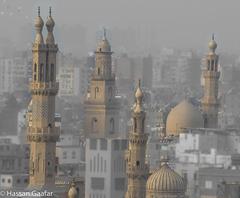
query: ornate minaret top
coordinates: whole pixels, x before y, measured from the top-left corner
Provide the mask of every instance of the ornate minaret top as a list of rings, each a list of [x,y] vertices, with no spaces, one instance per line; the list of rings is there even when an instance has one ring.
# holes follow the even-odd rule
[[[52,17],[51,12],[51,6],[49,9],[49,15],[47,19],[46,25],[48,32],[48,34],[46,40],[46,44],[55,44],[53,32],[53,29],[55,25],[55,23]]]
[[[106,31],[104,28],[102,40],[98,43],[97,48],[95,52],[96,59],[95,60],[96,64],[94,76],[92,77],[97,78],[108,79],[112,79],[113,75],[112,74],[112,61],[111,56],[113,52],[111,51],[111,47],[108,40],[106,36]]]
[[[214,38],[214,33],[208,45],[209,49],[209,51],[206,57],[205,67],[203,71],[204,83],[204,95],[202,99],[202,108],[204,115],[204,126],[207,128],[217,128],[218,124],[218,109],[219,105],[218,96],[218,83],[220,75],[219,68],[218,60],[219,56],[215,53],[217,46],[217,44]]]
[[[127,170],[128,182],[128,188],[126,193],[125,198],[145,198],[146,190],[146,183],[148,176],[149,168],[145,161],[147,139],[148,139],[147,135],[145,132],[145,112],[143,108],[143,93],[141,89],[140,82],[139,80],[138,88],[135,93],[135,103],[133,107],[132,114],[132,121],[133,123],[132,130],[129,134],[129,147],[126,153]]]
[[[35,27],[36,31],[35,42],[33,43],[38,44],[43,44],[44,42],[42,34],[42,31],[44,24],[43,20],[40,15],[40,7],[38,7],[38,15],[35,20]]]

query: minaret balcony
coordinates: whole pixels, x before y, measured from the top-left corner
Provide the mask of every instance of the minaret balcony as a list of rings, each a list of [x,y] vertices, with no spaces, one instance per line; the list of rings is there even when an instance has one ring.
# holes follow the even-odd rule
[[[28,127],[28,131],[27,138],[28,142],[55,142],[59,141],[60,132],[60,128],[58,127],[51,128],[49,127],[42,128],[32,127]]]
[[[53,93],[57,93],[57,92],[59,88],[59,83],[57,82],[31,82],[30,84],[30,88],[32,92],[37,93],[43,93],[45,92],[50,93],[48,92]]]
[[[99,74],[101,75],[93,74],[92,75],[92,80],[99,81],[106,80],[110,81],[114,81],[115,79],[115,74],[107,75]]]
[[[146,164],[137,166],[135,165],[130,164],[128,165],[127,166],[126,172],[128,176],[144,176],[146,175],[147,177],[149,170],[149,166]],[[131,163],[130,161],[129,163]]]
[[[216,79],[214,78],[218,79],[220,76],[220,72],[218,71],[216,71],[204,70],[203,73],[204,78],[213,78]]]

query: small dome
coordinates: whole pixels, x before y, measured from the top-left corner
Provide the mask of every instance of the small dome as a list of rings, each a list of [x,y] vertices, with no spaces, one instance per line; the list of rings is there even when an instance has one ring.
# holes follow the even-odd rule
[[[51,10],[51,6],[49,9],[49,16],[48,16],[46,24],[48,31],[52,31],[54,26],[55,26],[55,23],[52,17],[51,13],[52,11]]]
[[[77,198],[77,195],[78,193],[76,189],[75,184],[76,183],[72,182],[71,186],[68,192],[68,198]]]
[[[146,186],[147,193],[159,194],[163,193],[166,194],[168,193],[172,195],[172,194],[176,195],[175,194],[183,195],[185,193],[186,187],[185,183],[182,177],[173,170],[171,169],[167,163],[164,163],[161,167],[160,169],[155,172],[148,178]]]
[[[107,39],[105,38],[101,40],[98,44],[97,48],[97,52],[111,52],[111,47]]]
[[[209,46],[210,51],[214,52],[216,50],[217,46],[217,44],[215,40],[214,39],[214,35],[213,33],[211,41],[208,43],[208,48]]]
[[[47,28],[50,27],[54,27],[55,23],[52,17],[50,16],[49,16],[46,23]]]
[[[143,93],[140,87],[138,87],[135,94],[136,99],[140,99],[143,98]]]
[[[38,28],[43,28],[44,24],[44,22],[42,18],[40,17],[42,16],[37,16],[35,20],[35,27]]]
[[[203,117],[200,111],[189,102],[187,100],[183,100],[183,101],[171,110],[167,118],[166,127],[166,134],[169,135],[179,135],[179,134],[182,130],[182,128],[203,128],[204,126],[204,122]]]

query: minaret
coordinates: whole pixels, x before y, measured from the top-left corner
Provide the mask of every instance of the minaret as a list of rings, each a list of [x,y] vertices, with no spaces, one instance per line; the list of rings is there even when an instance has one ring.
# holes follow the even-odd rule
[[[209,49],[209,52],[206,56],[206,58],[205,67],[203,71],[204,85],[204,95],[202,99],[202,108],[204,115],[204,126],[207,128],[217,128],[218,126],[218,109],[219,105],[218,96],[218,83],[220,75],[219,69],[218,58],[219,58],[215,51],[217,47],[217,43],[214,39],[214,35],[213,35],[211,40],[208,45]]]
[[[111,47],[106,37],[106,31],[104,30],[103,37],[99,43],[95,52],[95,69],[93,72],[89,90],[88,96],[85,102],[85,129],[86,137],[91,138],[101,138],[114,137],[118,136],[118,114],[119,108],[115,96],[116,89],[115,84],[115,77],[112,71],[112,54]]]
[[[145,161],[146,149],[146,145],[148,137],[144,130],[145,126],[145,112],[143,109],[143,94],[140,85],[140,80],[139,85],[136,91],[135,95],[136,101],[132,113],[132,119],[133,123],[132,130],[129,134],[129,147],[126,153],[126,157],[128,182],[127,192],[126,193],[125,198],[145,198],[146,194],[146,183],[148,176],[149,172],[149,168]]]
[[[51,11],[46,23],[48,35],[45,45],[43,38],[42,31],[44,23],[40,15],[40,7],[38,10],[38,15],[35,21],[36,36],[32,47],[33,61],[33,68],[32,81],[30,84],[30,88],[32,96],[32,125],[28,127],[28,133],[27,137],[30,145],[30,167],[29,174],[30,178],[29,185],[30,188],[52,188],[55,184],[55,177],[57,168],[56,159],[56,142],[59,138],[59,128],[55,127],[55,97],[58,91],[58,84],[56,81],[56,54],[58,50],[58,46],[54,42],[54,38],[52,32],[54,26],[54,22],[51,16]]]

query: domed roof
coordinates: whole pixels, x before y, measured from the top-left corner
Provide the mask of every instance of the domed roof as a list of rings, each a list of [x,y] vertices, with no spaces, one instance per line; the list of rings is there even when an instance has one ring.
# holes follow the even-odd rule
[[[211,52],[214,52],[216,50],[217,46],[217,44],[215,40],[214,39],[214,35],[213,33],[211,41],[208,43],[208,46]]]
[[[166,131],[167,135],[179,135],[180,131],[181,133],[182,128],[200,128],[204,127],[204,122],[203,117],[200,111],[195,107],[188,101],[187,100],[183,100],[183,101],[176,106],[176,107],[171,110],[167,118],[166,127]]]
[[[103,36],[102,40],[98,43],[97,50],[97,52],[111,52],[111,47],[106,37],[106,31],[107,30],[103,29],[104,33],[103,31]]]
[[[76,189],[75,184],[76,183],[72,182],[71,186],[68,192],[68,198],[77,198],[77,195],[78,193]]]
[[[35,24],[34,22],[36,28],[38,29],[42,29],[44,25],[44,22],[40,15],[40,7],[38,7],[38,15],[35,20]]]
[[[164,163],[161,167],[160,169],[155,172],[149,177],[147,181],[146,187],[147,192],[152,193],[170,193],[184,194],[186,189],[185,186],[186,186],[184,181],[182,177],[173,170],[171,169],[167,163]]]
[[[49,9],[49,15],[47,19],[46,25],[48,29],[49,32],[49,30],[52,31],[53,26],[54,28],[55,23],[52,17],[51,12],[51,6]]]
[[[111,47],[107,39],[102,39],[98,44],[97,48],[97,52],[111,52]]]

